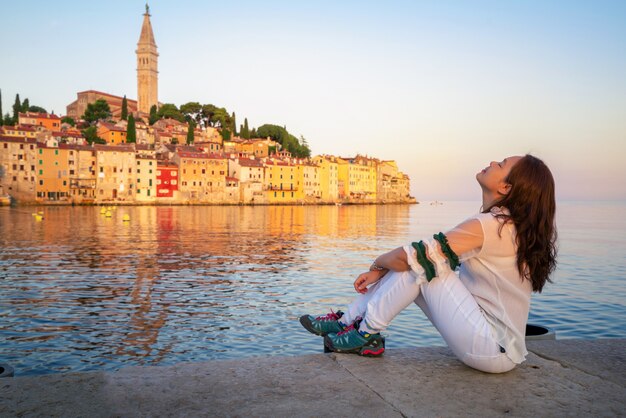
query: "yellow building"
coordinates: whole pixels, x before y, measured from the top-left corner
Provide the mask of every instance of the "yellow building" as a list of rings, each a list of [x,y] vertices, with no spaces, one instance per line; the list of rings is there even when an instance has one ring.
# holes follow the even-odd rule
[[[408,176],[399,171],[396,162],[392,160],[387,160],[381,161],[377,164],[377,198],[382,202],[406,202],[410,201],[409,181]]]
[[[131,202],[135,200],[136,176],[136,163],[134,146],[130,145],[120,145],[116,146],[106,145],[94,145],[96,156],[96,202]]]
[[[320,195],[321,202],[333,202],[337,201],[339,194],[338,190],[339,184],[339,174],[337,158],[333,156],[323,155],[313,157],[312,162],[318,166],[318,172]]]
[[[294,203],[302,200],[302,189],[297,189],[297,167],[289,162],[277,160],[267,160],[265,163],[265,185],[267,200],[268,203]]]
[[[228,175],[228,160],[224,157],[216,155],[211,155],[201,152],[179,151],[174,155],[173,161],[179,166],[179,195],[183,201],[202,203],[222,203],[225,199],[229,203],[234,203],[233,198],[230,193],[226,193],[226,178]]]
[[[7,137],[26,138],[30,138],[35,139],[37,136],[38,130],[30,126],[2,126],[0,129],[0,134]]]
[[[300,161],[296,164],[297,172],[297,188],[301,190],[301,198],[310,203],[314,203],[321,200],[321,191],[319,173],[319,168],[317,165],[304,161]]]
[[[36,145],[38,149],[37,154],[38,159],[37,170],[36,196],[38,201],[64,201],[68,200],[70,195],[69,168],[68,161],[69,151],[67,147],[49,146],[40,143]]]
[[[19,201],[28,202],[34,202],[36,197],[36,187],[38,152],[36,140],[31,138],[23,138],[0,135],[0,196],[8,195]]]
[[[376,201],[377,174],[376,161],[373,159],[357,155],[356,157],[350,158],[338,158],[338,172],[339,194],[340,198],[358,202],[372,202]]]
[[[136,201],[146,203],[155,202],[157,193],[157,161],[154,155],[140,153],[136,155],[136,179],[137,183],[136,188]]]

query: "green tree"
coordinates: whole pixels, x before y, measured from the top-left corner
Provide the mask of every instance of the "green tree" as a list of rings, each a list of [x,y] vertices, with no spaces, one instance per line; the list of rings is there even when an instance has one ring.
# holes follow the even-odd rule
[[[1,127],[4,123],[3,119],[2,104],[2,99],[1,88],[0,90],[0,125]]]
[[[197,102],[189,102],[180,106],[180,111],[185,117],[186,121],[194,120],[194,122],[200,122],[202,118],[202,105]]]
[[[126,95],[123,96],[123,97],[121,109],[121,119],[123,120],[127,120],[128,118],[128,105]]]
[[[152,105],[150,109],[149,120],[149,124],[152,125],[158,120],[157,107],[156,105]]]
[[[257,132],[255,128],[252,128],[250,131],[250,138],[259,138],[259,134],[258,136]]]
[[[20,99],[19,94],[16,94],[15,103],[14,101],[13,110],[13,117],[11,125],[16,125],[18,122],[19,118],[19,114],[21,110],[21,103]]]
[[[241,137],[245,139],[249,139],[250,137],[250,133],[247,118],[244,118],[244,124],[240,134]]]
[[[30,107],[29,99],[27,98],[26,97],[22,103],[21,110],[24,113],[29,111]]]
[[[222,137],[223,141],[230,141],[232,136],[232,133],[227,129],[221,129],[220,133]]]
[[[48,113],[45,108],[38,106],[34,105],[30,105],[28,109],[29,112],[44,113]]]
[[[96,126],[90,126],[82,131],[82,133],[85,138],[89,144],[95,143],[100,144],[106,144],[105,140],[97,136],[97,130]]]
[[[190,145],[194,143],[194,132],[196,124],[194,120],[190,119],[188,123],[187,134],[186,141],[187,145]]]
[[[106,120],[110,119],[111,115],[111,111],[109,106],[107,102],[103,99],[99,99],[93,103],[89,103],[82,118],[91,124],[100,120]]]
[[[259,137],[269,137],[273,140],[281,144],[282,148],[288,151],[293,155],[301,158],[310,156],[310,151],[308,147],[300,142],[297,138],[289,133],[286,128],[275,125],[265,124],[258,128],[257,133]]]
[[[66,116],[61,119],[61,123],[66,123],[72,126],[73,128],[76,124],[76,123],[74,119],[68,116]]]
[[[157,112],[159,119],[166,118],[171,118],[177,120],[181,122],[185,122],[185,117],[179,110],[176,105],[170,103],[166,103],[159,108]]]
[[[136,143],[136,125],[134,117],[131,113],[128,117],[127,130],[126,142],[129,143]]]
[[[231,119],[231,126],[230,128],[234,136],[238,135],[237,134],[236,116],[235,112],[232,112]]]

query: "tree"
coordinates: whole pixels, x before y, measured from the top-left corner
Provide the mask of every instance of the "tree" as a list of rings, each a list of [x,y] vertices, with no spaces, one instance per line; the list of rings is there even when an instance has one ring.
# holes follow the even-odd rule
[[[28,108],[29,113],[30,112],[43,113],[48,113],[45,108],[39,106],[33,105]],[[53,112],[52,114],[54,114]]]
[[[83,135],[88,142],[90,144],[94,143],[101,144],[106,144],[105,140],[97,136],[97,129],[95,126],[91,126],[82,131]]]
[[[231,129],[234,136],[238,135],[237,134],[236,116],[235,112],[232,112],[231,119]]]
[[[231,139],[231,134],[230,130],[226,129],[222,129],[220,132],[220,133],[222,137],[223,141],[230,141]]]
[[[74,119],[68,116],[66,116],[61,119],[61,123],[66,123],[72,126],[73,128],[76,124],[76,123]]]
[[[157,107],[156,105],[152,105],[150,109],[149,120],[149,124],[152,125],[158,120]]]
[[[202,118],[202,105],[197,102],[189,102],[180,106],[180,111],[185,117],[188,122],[192,120],[199,123]]]
[[[28,97],[27,99],[26,97],[22,103],[21,110],[23,112],[28,112],[30,108],[30,105]]]
[[[281,127],[276,125],[266,124],[258,128],[257,133],[259,137],[269,137],[273,140],[281,144],[282,148],[288,151],[297,157],[306,157],[310,156],[310,151],[308,147],[300,142],[296,137],[288,133],[285,127]]]
[[[186,141],[187,145],[190,145],[194,143],[194,132],[196,124],[194,120],[190,119],[188,123],[187,134]]]
[[[159,108],[157,112],[159,119],[166,118],[171,118],[177,120],[181,122],[185,122],[185,117],[174,104],[166,103]]]
[[[245,139],[249,139],[250,137],[250,133],[247,118],[245,118],[243,127],[240,133],[240,136]]]
[[[93,103],[89,103],[82,118],[91,124],[99,120],[108,120],[111,116],[111,111],[109,106],[107,102],[103,99],[99,99]]]
[[[15,103],[14,101],[13,110],[13,117],[11,125],[16,125],[19,119],[19,113],[21,110],[21,103],[20,99],[19,94],[16,94]]]
[[[129,143],[136,143],[136,126],[134,117],[131,113],[128,117],[127,130],[126,142]]]
[[[126,95],[123,96],[123,97],[121,109],[121,119],[123,120],[127,120],[128,118],[128,105]]]
[[[3,120],[2,103],[2,99],[1,88],[0,90],[0,125],[1,127],[4,123]]]
[[[3,125],[12,125],[12,118],[10,114],[9,113],[5,113],[3,121]]]

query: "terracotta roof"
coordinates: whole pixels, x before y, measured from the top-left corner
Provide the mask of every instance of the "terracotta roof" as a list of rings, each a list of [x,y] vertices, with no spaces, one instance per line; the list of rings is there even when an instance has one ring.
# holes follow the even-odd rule
[[[240,166],[251,167],[263,167],[263,163],[262,162],[258,160],[254,160],[245,158],[241,158],[238,163]]]
[[[38,141],[34,138],[19,138],[8,136],[0,135],[0,141],[4,142],[25,143],[35,144]]]
[[[78,92],[77,95],[81,94],[90,93],[94,93],[116,99],[123,100],[123,97],[95,90],[85,90],[87,91]],[[138,101],[131,99],[127,98],[127,102],[130,104],[132,101],[135,105]]]
[[[33,118],[42,119],[51,119],[58,120],[60,119],[57,115],[44,113],[34,112],[24,112],[26,113],[19,112],[19,117]]]
[[[112,152],[110,151],[123,152],[133,152],[135,151],[134,146],[130,145],[131,146],[121,145],[107,145],[97,144],[93,147],[98,151],[105,151]]]
[[[162,168],[178,168],[178,165],[175,163],[170,161],[166,161],[158,160],[157,163],[157,167]]]
[[[195,158],[208,159],[209,157],[207,154],[199,152],[184,152],[178,151],[177,154],[182,158]]]
[[[235,178],[236,177],[231,177],[227,176],[225,179],[227,180],[225,181],[230,181],[239,182],[239,179]]]

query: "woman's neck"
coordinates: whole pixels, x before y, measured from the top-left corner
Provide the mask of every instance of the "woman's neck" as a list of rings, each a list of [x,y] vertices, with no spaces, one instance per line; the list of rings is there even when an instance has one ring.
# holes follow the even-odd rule
[[[487,208],[490,208],[499,200],[497,196],[490,192],[485,190],[483,190],[482,202],[482,206],[483,210]]]

